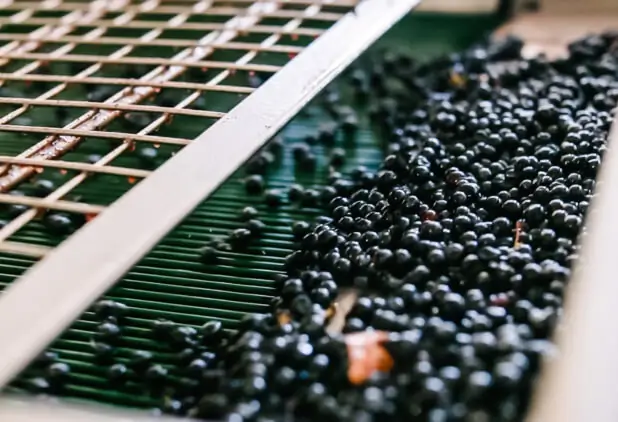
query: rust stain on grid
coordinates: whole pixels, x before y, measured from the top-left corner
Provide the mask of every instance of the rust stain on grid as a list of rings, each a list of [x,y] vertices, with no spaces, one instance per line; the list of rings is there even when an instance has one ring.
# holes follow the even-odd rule
[[[78,1],[48,0],[38,1],[0,0],[0,107],[12,109],[0,115],[0,132],[11,133],[16,137],[42,135],[42,139],[13,155],[0,156],[0,202],[30,207],[0,229],[0,250],[34,256],[45,254],[46,248],[29,249],[25,245],[5,241],[46,209],[67,210],[92,216],[105,208],[62,199],[94,173],[125,177],[131,184],[148,175],[148,171],[111,165],[112,161],[135,149],[135,143],[147,143],[157,148],[161,145],[185,146],[192,138],[156,135],[176,116],[187,116],[204,130],[227,112],[355,6],[358,0],[104,0]],[[64,174],[69,171],[78,173],[43,198],[6,195],[11,189],[41,172],[44,168],[55,168]],[[90,164],[62,161],[61,157],[83,142],[110,142],[109,151]],[[35,124],[26,116],[43,108],[55,110],[57,126]],[[141,115],[139,130],[110,130],[114,121],[130,120]],[[234,95],[234,100],[216,108],[213,95]],[[77,88],[81,89],[83,98],[58,98]],[[175,90],[174,101],[163,100],[163,92]],[[19,91],[12,88],[14,84],[27,88]]]

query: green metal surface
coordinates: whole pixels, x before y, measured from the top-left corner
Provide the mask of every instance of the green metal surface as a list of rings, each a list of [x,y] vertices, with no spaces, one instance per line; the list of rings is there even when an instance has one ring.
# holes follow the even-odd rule
[[[247,196],[241,181],[245,173],[241,169],[210,198],[206,200],[120,281],[105,297],[126,303],[131,309],[125,326],[118,361],[126,359],[128,350],[137,349],[155,351],[157,360],[161,364],[171,363],[171,352],[150,339],[149,326],[156,318],[168,318],[178,323],[198,326],[209,320],[220,319],[230,330],[245,313],[266,311],[273,292],[273,276],[282,271],[283,258],[294,249],[290,227],[293,221],[313,219],[320,210],[303,208],[287,203],[276,209],[269,209],[260,196]],[[71,397],[129,406],[150,407],[160,403],[131,382],[121,389],[111,388],[105,377],[106,368],[95,363],[90,344],[96,324],[92,312],[87,312],[51,346],[72,369],[69,382],[63,394]],[[493,17],[483,16],[456,17],[427,15],[416,15],[406,19],[375,45],[377,49],[385,47],[412,52],[416,57],[425,58],[463,48],[492,30],[497,23]],[[267,227],[263,236],[248,247],[247,253],[223,252],[220,266],[205,266],[199,263],[197,250],[210,239],[224,236],[234,228],[243,227],[237,215],[247,205],[255,206]],[[281,160],[272,165],[266,177],[268,188],[284,188],[292,183],[299,183],[306,187],[323,186],[326,181],[328,149],[316,146],[314,150],[319,160],[318,169],[312,174],[296,171],[290,148],[285,148]],[[359,165],[376,168],[382,156],[378,139],[364,120],[354,143],[340,145],[349,151],[343,172]],[[118,197],[132,185],[126,180],[115,177],[98,176],[75,191],[84,202],[106,204]],[[315,132],[323,116],[302,113],[282,131],[287,147]],[[35,261],[21,257],[0,255],[0,285],[5,286],[13,281]],[[13,240],[50,245],[58,243],[60,239],[46,233],[36,221],[14,236]],[[12,138],[5,135],[0,140],[0,154],[15,154],[23,150],[25,140],[15,133]],[[85,154],[104,153],[109,146],[102,140],[99,148],[89,141],[72,154],[70,159],[81,160]],[[133,154],[113,162],[118,165],[139,166],[138,158]],[[187,132],[173,134],[184,137],[194,137],[201,128],[186,123]],[[54,170],[49,177],[59,180],[67,177]],[[171,149],[160,148],[163,156],[171,153]],[[29,369],[23,376],[31,376],[36,373]],[[15,386],[19,387],[23,384],[17,379]]]

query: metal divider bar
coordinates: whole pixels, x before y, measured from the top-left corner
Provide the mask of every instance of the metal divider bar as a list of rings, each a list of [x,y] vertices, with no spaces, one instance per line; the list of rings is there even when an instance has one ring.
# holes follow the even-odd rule
[[[66,42],[90,45],[121,45],[144,46],[171,47],[200,47],[196,41],[167,38],[160,38],[149,41],[128,37],[101,37],[94,39],[90,39],[77,35],[61,35],[54,42]],[[294,54],[300,53],[302,47],[288,45],[284,46],[278,45],[267,47],[260,46],[259,43],[249,42],[223,42],[209,45],[215,49],[238,50],[253,50],[263,52]],[[30,34],[0,34],[0,41],[25,41],[48,42],[50,41],[44,37],[35,37]]]
[[[221,112],[202,110],[182,109],[178,108],[136,104],[121,104],[91,101],[62,100],[52,99],[34,99],[7,97],[0,97],[0,104],[21,104],[29,106],[41,106],[73,108],[85,108],[97,110],[99,109],[114,110],[158,113],[165,114],[194,116],[198,117],[217,118],[223,117],[225,113]],[[0,131],[2,127],[0,124]]]
[[[130,21],[125,24],[118,23],[116,19],[111,20],[99,20],[92,22],[76,22],[75,27],[91,27],[103,29],[116,28],[141,29],[151,29],[159,24],[166,24],[165,22],[153,21]],[[244,30],[247,33],[258,33],[265,34],[277,33],[312,37],[316,37],[325,32],[325,30],[316,28],[300,28],[292,30],[287,30],[275,25],[256,25]],[[225,29],[225,23],[208,23],[188,22],[178,26],[173,26],[168,24],[162,29],[172,29],[180,31],[220,31]],[[57,18],[27,18],[28,25],[47,25],[57,23]],[[11,19],[2,17],[0,20],[0,25],[5,25],[14,23]]]
[[[181,13],[188,8],[185,6],[158,6],[146,11],[142,5],[127,5],[121,9],[127,12],[134,12],[139,11],[150,14],[159,15],[157,14],[165,15]],[[302,11],[296,10],[288,10],[276,8],[271,11],[265,13],[264,17],[291,19],[302,17]],[[244,13],[244,8],[226,7],[213,7],[209,9],[209,15],[220,16],[234,16]],[[88,4],[71,2],[59,2],[61,3],[52,10],[61,11],[82,11],[91,9]],[[321,12],[312,16],[311,20],[330,21],[336,21],[342,17],[340,13]],[[38,2],[15,2],[15,5],[4,7],[4,10],[21,10],[25,8],[31,8],[38,5]],[[313,5],[328,4],[327,2],[309,2],[305,5]],[[278,6],[285,5],[285,2],[272,2],[273,5]]]
[[[51,249],[50,247],[46,246],[30,244],[19,242],[14,242],[4,242],[0,243],[0,252],[16,254],[36,258],[40,258],[46,255]]]
[[[0,298],[0,320],[19,320],[21,325],[3,324],[0,328],[0,386],[4,386],[91,303],[112,285],[205,197],[211,193],[240,165],[361,52],[417,4],[419,0],[363,0],[354,14],[348,14],[246,99],[175,156],[48,255],[8,288]]]
[[[91,173],[97,173],[138,178],[144,178],[150,175],[151,171],[139,169],[113,166],[99,166],[94,164],[77,162],[54,160],[46,160],[26,158],[21,158],[4,156],[0,156],[0,163],[22,165],[37,168],[56,168],[66,170],[73,170]]]
[[[157,136],[155,135],[129,134],[122,132],[101,131],[84,129],[68,129],[51,127],[18,125],[0,125],[0,131],[24,133],[35,133],[61,135],[71,135],[77,137],[84,137],[86,136],[98,138],[135,141],[156,143],[176,145],[186,145],[190,143],[190,139]],[[0,190],[5,189],[8,184],[3,184],[0,180]]]
[[[238,70],[275,73],[281,68],[275,65],[253,64],[245,64],[241,65],[230,62],[199,60],[182,61],[185,58],[169,59],[138,57],[119,57],[73,54],[66,54],[62,56],[57,56],[51,53],[13,53],[9,52],[2,55],[2,57],[7,59],[28,60],[51,62],[97,63],[106,64],[126,64],[145,65],[176,66],[202,68],[203,67],[215,69],[233,69]]]
[[[130,86],[146,86],[156,88],[168,88],[187,89],[199,91],[207,91],[222,92],[242,94],[250,94],[255,88],[230,85],[208,85],[205,83],[196,83],[177,81],[168,81],[164,82],[150,81],[146,81],[138,79],[85,76],[87,77],[56,75],[32,74],[23,75],[11,73],[0,73],[0,82],[5,81],[44,82],[57,82],[71,84],[75,83],[84,84],[90,84]]]
[[[0,194],[0,202],[7,204],[17,204],[40,208],[41,209],[52,209],[84,214],[97,214],[102,212],[106,208],[103,206],[78,202],[59,200],[52,201],[40,198],[6,194]]]

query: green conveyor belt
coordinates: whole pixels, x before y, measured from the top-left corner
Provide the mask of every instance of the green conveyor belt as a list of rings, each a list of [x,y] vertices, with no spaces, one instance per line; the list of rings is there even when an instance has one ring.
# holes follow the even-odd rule
[[[283,258],[294,249],[290,227],[292,222],[312,218],[318,214],[318,209],[304,209],[287,203],[275,210],[268,208],[260,196],[246,196],[241,181],[244,173],[240,170],[210,198],[206,200],[120,281],[105,297],[126,303],[131,309],[120,349],[119,362],[126,358],[129,348],[155,351],[158,363],[170,362],[171,354],[150,339],[148,327],[155,318],[167,318],[179,323],[198,326],[211,319],[221,319],[230,330],[245,313],[266,311],[273,292],[273,276],[282,271]],[[158,403],[130,383],[120,391],[110,388],[104,374],[105,368],[95,363],[89,343],[96,325],[92,312],[87,312],[53,344],[52,349],[59,353],[61,360],[70,364],[72,371],[64,395],[120,405],[151,407]],[[411,51],[418,58],[428,57],[462,48],[489,32],[497,22],[493,17],[481,16],[454,17],[426,15],[418,15],[405,19],[375,46]],[[313,174],[295,172],[290,145],[315,132],[321,116],[308,117],[301,114],[282,131],[286,145],[281,161],[271,166],[266,178],[269,188],[283,188],[297,182],[307,187],[324,185],[328,153],[322,153],[321,147],[313,147],[319,159],[318,170]],[[247,205],[255,205],[267,227],[263,236],[252,244],[246,253],[227,252],[222,254],[222,264],[214,266],[204,266],[197,261],[197,250],[210,239],[223,236],[231,230],[242,226],[237,213]],[[353,145],[343,145],[350,151],[343,172],[359,165],[375,168],[382,156],[379,141],[364,121]],[[102,176],[92,180],[76,191],[81,201],[106,204],[118,197],[131,186],[126,180]],[[35,261],[21,257],[0,255],[0,286],[7,286]],[[47,234],[39,223],[33,223],[12,239],[51,246],[60,240]],[[15,134],[0,137],[0,154],[6,155],[19,153],[28,141]],[[81,160],[85,155],[104,152],[108,146],[106,141],[85,143],[77,152],[71,153],[70,159]],[[134,155],[114,161],[116,165],[139,166]],[[182,137],[196,136],[195,127],[190,125],[173,125],[190,131],[173,134]],[[63,178],[56,170],[50,177]]]

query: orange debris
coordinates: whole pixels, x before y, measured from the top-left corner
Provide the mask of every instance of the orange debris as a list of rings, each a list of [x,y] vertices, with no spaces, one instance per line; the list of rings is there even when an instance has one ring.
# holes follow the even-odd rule
[[[522,228],[522,223],[521,221],[517,221],[516,224],[514,242],[514,248],[518,248],[521,245],[520,240],[520,236]]]
[[[358,385],[363,383],[373,375],[376,371],[387,372],[391,370],[394,364],[393,360],[388,351],[381,345],[388,337],[387,332],[377,331],[367,331],[358,333],[349,334],[345,336],[348,353],[349,364],[348,371],[348,379],[353,384]]]
[[[336,314],[338,310],[338,304],[336,303],[332,305],[326,310],[326,311],[325,315],[327,319],[329,319],[336,315]]]
[[[465,86],[466,82],[465,78],[459,73],[454,71],[452,71],[450,77],[450,81],[451,85],[457,88],[461,88],[461,87]]]
[[[291,318],[288,312],[280,312],[277,317],[277,318],[279,325],[285,325],[291,322]]]

